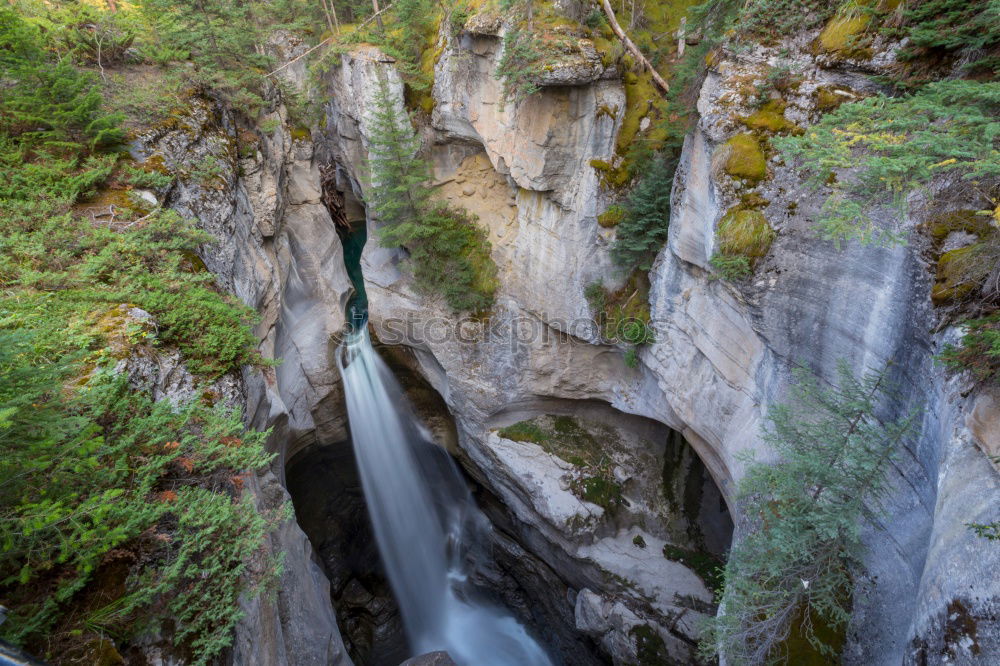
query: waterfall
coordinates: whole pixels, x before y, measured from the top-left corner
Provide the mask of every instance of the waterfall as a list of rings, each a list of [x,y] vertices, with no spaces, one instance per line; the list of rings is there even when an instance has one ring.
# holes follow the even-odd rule
[[[508,612],[478,598],[469,582],[467,563],[475,549],[483,546],[480,526],[485,522],[450,455],[432,443],[412,413],[394,376],[373,349],[365,325],[348,335],[336,359],[344,382],[353,446],[379,550],[401,611],[410,647],[418,654],[445,649],[459,666],[552,666],[549,657]]]

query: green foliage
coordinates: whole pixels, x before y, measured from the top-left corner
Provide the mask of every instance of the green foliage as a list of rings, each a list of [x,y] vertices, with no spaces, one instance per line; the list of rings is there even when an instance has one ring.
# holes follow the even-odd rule
[[[720,221],[716,233],[716,242],[717,250],[711,261],[712,266],[719,270],[722,278],[730,280],[742,279],[751,276],[754,265],[767,255],[775,235],[765,216],[758,210],[739,205],[726,213]]]
[[[550,438],[543,429],[537,424],[531,421],[522,421],[501,429],[497,432],[501,437],[509,440],[521,442],[530,442],[538,444],[546,441]]]
[[[590,423],[585,429],[576,418],[565,416],[542,415],[529,420],[519,422],[498,430],[499,436],[514,441],[535,443],[546,451],[575,466],[570,488],[579,498],[611,510],[623,502],[621,485],[614,478],[614,464],[607,451],[620,441],[615,431],[602,424]]]
[[[947,345],[941,355],[941,360],[950,367],[957,370],[967,370],[978,380],[996,383],[1000,383],[1000,312],[986,317],[963,322],[966,330],[959,345]]]
[[[210,663],[232,640],[232,630],[241,613],[237,599],[255,591],[279,573],[278,561],[260,551],[278,516],[258,514],[252,503],[242,499],[242,471],[263,468],[272,457],[263,450],[264,433],[245,433],[239,414],[196,401],[188,404],[155,403],[108,370],[140,344],[176,344],[193,372],[211,377],[259,360],[248,324],[253,313],[216,292],[195,251],[213,239],[170,211],[141,211],[126,185],[166,188],[173,176],[120,163],[114,149],[124,136],[118,115],[106,115],[95,76],[75,68],[72,57],[90,61],[89,37],[105,38],[72,21],[60,26],[62,4],[35,21],[48,27],[44,34],[9,9],[0,9],[0,65],[4,71],[0,104],[0,338],[0,594],[12,613],[1,635],[63,664],[90,634],[127,640],[162,623],[177,642],[193,653],[193,663]],[[158,329],[125,316],[132,304],[155,315]],[[94,209],[108,211],[113,203],[114,217],[95,218]]]
[[[121,166],[121,176],[123,181],[130,185],[141,188],[156,189],[162,189],[171,185],[174,180],[174,176],[168,173],[163,173],[158,171],[145,169],[131,165],[126,163]]]
[[[741,255],[729,256],[722,254],[716,254],[711,258],[710,263],[719,273],[710,277],[714,278],[718,278],[730,281],[738,281],[751,276],[753,272],[748,258]]]
[[[190,82],[198,88],[219,96],[251,116],[264,107],[266,79],[263,75],[272,63],[262,48],[268,30],[273,29],[273,18],[259,2],[234,2],[230,0],[141,0],[140,7],[148,22],[155,27],[156,40],[150,50],[151,58],[161,61],[184,55],[195,65],[185,73]]]
[[[938,174],[948,174],[970,183],[982,180],[996,180],[1000,175],[1000,83],[949,80],[930,84],[910,96],[891,98],[879,95],[840,106],[801,136],[774,138],[775,145],[787,158],[800,160],[816,187],[834,183],[817,227],[822,237],[840,243],[854,238],[867,243],[891,244],[902,240],[898,234],[876,225],[866,212],[872,206],[892,204],[905,210],[906,195],[915,188],[928,186]]]
[[[634,369],[638,368],[639,363],[638,353],[636,347],[630,347],[625,352],[623,359],[624,364],[629,368]]]
[[[1000,522],[993,522],[986,524],[973,523],[968,526],[980,537],[992,541],[1000,541]]]
[[[850,619],[850,597],[853,586],[852,572],[862,555],[861,521],[872,516],[870,508],[886,491],[888,464],[915,428],[916,414],[891,419],[879,409],[888,394],[886,369],[855,378],[844,363],[838,364],[839,386],[824,389],[807,371],[797,371],[792,403],[772,406],[763,436],[776,458],[775,463],[746,458],[746,473],[738,486],[737,501],[741,507],[740,540],[733,546],[725,570],[725,612],[707,622],[702,647],[703,655],[725,654],[728,664],[774,664],[783,657],[783,645],[793,634],[821,655],[833,657],[837,647],[820,628],[841,632]]]
[[[825,0],[750,0],[741,7],[736,24],[741,33],[749,37],[772,39],[778,35],[789,35],[816,27],[832,17],[838,8],[838,3]]]
[[[504,35],[501,57],[494,75],[502,84],[500,101],[501,107],[512,102],[516,104],[539,89],[537,82],[542,72],[542,59],[539,42],[532,32],[515,27],[508,30]]]
[[[263,450],[264,433],[245,432],[238,413],[195,403],[175,406],[132,391],[125,380],[99,370],[67,389],[63,383],[86,371],[86,357],[68,345],[61,321],[42,318],[20,319],[6,314],[0,322],[0,414],[5,415],[0,427],[0,544],[0,586],[14,615],[3,627],[5,638],[19,644],[46,645],[56,623],[83,621],[79,614],[64,618],[113,551],[133,562],[121,595],[114,600],[114,612],[100,615],[101,628],[127,634],[166,618],[176,623],[175,640],[195,647],[198,663],[206,663],[231,641],[230,632],[241,613],[235,599],[258,588],[279,569],[272,557],[258,573],[247,572],[247,561],[261,546],[276,517],[259,516],[251,504],[238,501],[242,470],[261,468],[273,458]]]
[[[469,214],[462,210],[433,201],[429,183],[431,176],[427,163],[417,155],[420,144],[406,117],[390,94],[385,78],[379,78],[369,151],[369,165],[371,177],[370,204],[377,217],[384,225],[380,230],[380,242],[386,246],[403,246],[409,251],[417,284],[424,289],[444,296],[450,307],[456,310],[483,311],[491,306],[497,285],[496,266],[492,260],[486,233]]]
[[[660,157],[651,163],[646,175],[628,196],[622,206],[625,215],[617,226],[615,242],[611,250],[611,256],[615,263],[630,272],[634,270],[649,271],[656,255],[667,239],[670,211],[670,199],[673,170],[666,157]]]
[[[118,127],[122,114],[104,114],[101,109],[102,99],[95,75],[78,70],[69,58],[63,57],[53,60],[43,43],[41,33],[9,7],[0,8],[0,67],[5,76],[3,94],[0,98],[0,133],[13,138],[22,149],[67,150],[73,151],[79,147],[104,148],[117,146],[124,138],[124,132]]]
[[[246,325],[253,320],[253,313],[212,289],[212,275],[196,271],[191,259],[199,246],[214,240],[171,211],[156,212],[142,224],[121,232],[92,224],[90,220],[51,207],[0,198],[0,212],[9,213],[0,219],[0,285],[31,289],[22,308],[60,304],[59,308],[74,308],[82,313],[100,306],[128,302],[147,310],[159,320],[161,341],[177,345],[187,358],[191,372],[214,376],[260,360],[255,348],[256,340]]]
[[[589,28],[593,30],[602,30],[608,26],[607,20],[603,12],[600,8],[595,6],[588,13],[585,17],[583,23]]]
[[[608,292],[600,282],[587,285],[584,293],[601,336],[606,340],[635,345],[651,343],[655,341],[655,333],[652,326],[648,300],[649,296],[649,287],[648,280],[644,273],[637,271],[632,273],[624,286],[615,292]],[[630,359],[627,354],[626,363],[637,360],[637,356]]]
[[[964,57],[963,70],[991,69],[994,75],[1000,74],[1000,56],[996,53],[1000,47],[1000,0],[916,0],[906,3],[902,12],[902,27],[891,30],[893,34],[907,37],[910,43],[898,54],[901,60],[916,60],[934,51],[942,51]]]
[[[701,578],[712,592],[717,595],[722,591],[724,584],[724,573],[723,562],[712,554],[705,551],[694,551],[680,548],[666,543],[661,551],[665,558],[679,562],[688,566]]]

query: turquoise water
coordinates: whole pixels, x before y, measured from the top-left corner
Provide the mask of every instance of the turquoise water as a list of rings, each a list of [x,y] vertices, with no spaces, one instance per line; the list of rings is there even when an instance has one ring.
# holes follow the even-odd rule
[[[368,317],[368,303],[361,266],[361,256],[367,240],[367,232],[366,225],[360,224],[358,229],[347,232],[338,230],[344,250],[344,261],[348,276],[355,290],[353,295],[347,303],[346,314],[350,330],[355,331],[364,327]]]

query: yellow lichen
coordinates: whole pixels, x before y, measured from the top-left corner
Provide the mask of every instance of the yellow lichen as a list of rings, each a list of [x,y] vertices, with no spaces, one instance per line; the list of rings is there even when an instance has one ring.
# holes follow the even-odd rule
[[[748,133],[734,136],[725,143],[723,148],[727,153],[724,169],[731,176],[751,181],[763,180],[767,174],[766,159],[760,144],[754,135]]]

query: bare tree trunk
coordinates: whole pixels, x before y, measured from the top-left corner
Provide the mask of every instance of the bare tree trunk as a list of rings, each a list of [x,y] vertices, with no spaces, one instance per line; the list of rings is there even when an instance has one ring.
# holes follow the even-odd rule
[[[374,16],[376,20],[378,27],[380,33],[384,32],[384,28],[381,16],[381,11],[379,8],[378,0],[372,0],[373,8],[374,12],[375,12]]]
[[[685,51],[686,41],[686,23],[687,19],[686,17],[682,17],[679,29],[677,33],[678,41],[677,47],[678,51],[677,55],[678,59],[683,57]]]
[[[666,94],[669,90],[669,86],[639,49],[626,34],[617,21],[609,0],[601,0],[603,8],[612,29],[622,42],[625,47],[650,73],[654,81],[661,90]]]
[[[321,0],[325,17],[327,21],[331,33],[335,34],[339,34],[339,21],[337,20],[336,11],[332,0],[328,4],[327,0]]]

